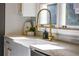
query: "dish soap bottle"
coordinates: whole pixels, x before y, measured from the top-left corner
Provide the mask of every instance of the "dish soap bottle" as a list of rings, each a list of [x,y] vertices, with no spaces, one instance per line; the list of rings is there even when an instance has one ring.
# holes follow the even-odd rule
[[[48,39],[48,31],[47,33],[46,28],[43,33],[43,39]]]

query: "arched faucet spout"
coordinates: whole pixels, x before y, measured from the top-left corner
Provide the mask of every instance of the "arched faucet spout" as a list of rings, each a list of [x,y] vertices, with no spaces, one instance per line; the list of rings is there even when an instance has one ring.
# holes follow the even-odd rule
[[[53,39],[52,32],[52,25],[51,14],[50,10],[46,9],[43,9],[39,10],[39,11],[36,18],[36,33],[38,31],[39,23],[38,23],[40,12],[41,14],[41,11],[45,10],[49,12],[49,25],[50,23],[49,31],[49,35],[48,36],[49,40],[52,40]]]

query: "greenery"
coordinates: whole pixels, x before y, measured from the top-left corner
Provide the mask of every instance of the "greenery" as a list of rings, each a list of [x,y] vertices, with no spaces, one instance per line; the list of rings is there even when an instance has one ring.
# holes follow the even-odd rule
[[[29,31],[31,31],[35,32],[35,27],[31,27]]]

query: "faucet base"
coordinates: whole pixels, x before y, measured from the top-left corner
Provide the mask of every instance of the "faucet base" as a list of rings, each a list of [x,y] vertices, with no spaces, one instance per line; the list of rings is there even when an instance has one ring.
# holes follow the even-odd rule
[[[52,39],[52,37],[48,37],[48,40],[51,41]]]
[[[49,36],[48,39],[50,42],[53,38],[54,40],[54,36]]]

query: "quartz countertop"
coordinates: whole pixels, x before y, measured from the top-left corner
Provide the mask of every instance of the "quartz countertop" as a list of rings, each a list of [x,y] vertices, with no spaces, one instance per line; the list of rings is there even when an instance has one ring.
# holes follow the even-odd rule
[[[11,39],[12,39],[16,42],[25,46],[29,46],[28,47],[39,51],[49,55],[52,56],[79,56],[79,44],[75,44],[69,43],[63,41],[57,40],[48,41],[47,39],[43,39],[38,37],[33,37],[19,36],[4,36]],[[44,48],[43,49],[43,47],[44,47]]]

